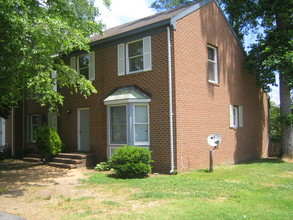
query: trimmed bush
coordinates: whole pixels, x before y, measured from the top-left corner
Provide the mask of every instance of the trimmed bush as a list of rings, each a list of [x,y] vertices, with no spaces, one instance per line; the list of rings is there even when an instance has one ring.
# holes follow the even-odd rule
[[[41,154],[44,159],[49,158],[59,153],[63,150],[64,146],[57,132],[54,128],[47,126],[42,126],[35,131],[35,134],[36,144],[40,154]]]
[[[123,178],[142,178],[147,176],[151,171],[151,167],[150,163],[154,161],[151,160],[151,151],[144,147],[140,147],[124,145],[123,147],[116,149],[109,162],[110,167],[114,169],[116,173],[117,176]]]

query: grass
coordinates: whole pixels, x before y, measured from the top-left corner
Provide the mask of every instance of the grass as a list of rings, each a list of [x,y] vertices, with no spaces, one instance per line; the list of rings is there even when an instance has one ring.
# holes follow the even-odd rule
[[[293,190],[293,164],[287,163],[280,160],[261,160],[254,163],[229,166],[220,166],[215,168],[213,173],[208,173],[204,170],[183,173],[173,176],[165,175],[161,175],[144,179],[118,179],[112,178],[106,173],[95,173],[82,183],[84,187],[96,187],[108,194],[111,199],[103,201],[96,211],[93,207],[86,212],[89,219],[105,218],[110,219],[283,219],[293,219],[293,198],[292,194]],[[70,217],[75,220],[74,214]],[[76,219],[79,218],[77,213]]]

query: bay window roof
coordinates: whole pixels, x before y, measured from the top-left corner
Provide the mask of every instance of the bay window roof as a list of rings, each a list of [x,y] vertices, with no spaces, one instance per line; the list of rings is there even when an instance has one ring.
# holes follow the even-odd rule
[[[151,100],[151,99],[148,95],[136,88],[132,86],[130,87],[123,87],[116,90],[105,99],[104,100],[104,104],[107,105],[117,104],[134,103],[143,103],[150,102]]]

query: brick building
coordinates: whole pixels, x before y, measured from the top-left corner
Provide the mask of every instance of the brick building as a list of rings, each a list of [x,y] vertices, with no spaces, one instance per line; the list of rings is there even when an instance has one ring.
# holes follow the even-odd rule
[[[167,173],[175,169],[179,171],[204,167],[208,167],[210,146],[206,143],[208,135],[214,133],[221,134],[222,142],[214,158],[216,164],[232,164],[261,157],[266,153],[268,141],[268,121],[267,96],[255,86],[255,77],[245,72],[244,65],[245,53],[216,2],[212,0],[200,0],[186,6],[170,10],[107,30],[103,36],[96,35],[91,38],[91,51],[88,55],[83,52],[76,52],[64,58],[66,63],[90,79],[99,92],[86,99],[79,94],[71,94],[69,89],[61,89],[65,97],[64,106],[60,107],[60,114],[48,113],[48,109],[29,100],[13,112],[5,124],[1,121],[2,127],[6,128],[5,142],[11,144],[14,154],[23,149],[34,148],[33,131],[43,123],[57,128],[58,132],[65,143],[67,152],[93,152],[97,162],[104,161],[112,154],[114,149],[125,144],[148,147],[153,151],[154,171]]]

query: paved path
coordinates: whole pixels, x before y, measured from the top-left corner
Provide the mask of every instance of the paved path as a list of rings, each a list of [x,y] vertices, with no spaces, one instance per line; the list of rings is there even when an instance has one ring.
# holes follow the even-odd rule
[[[0,211],[0,220],[27,220],[19,216],[13,215],[3,212]]]

